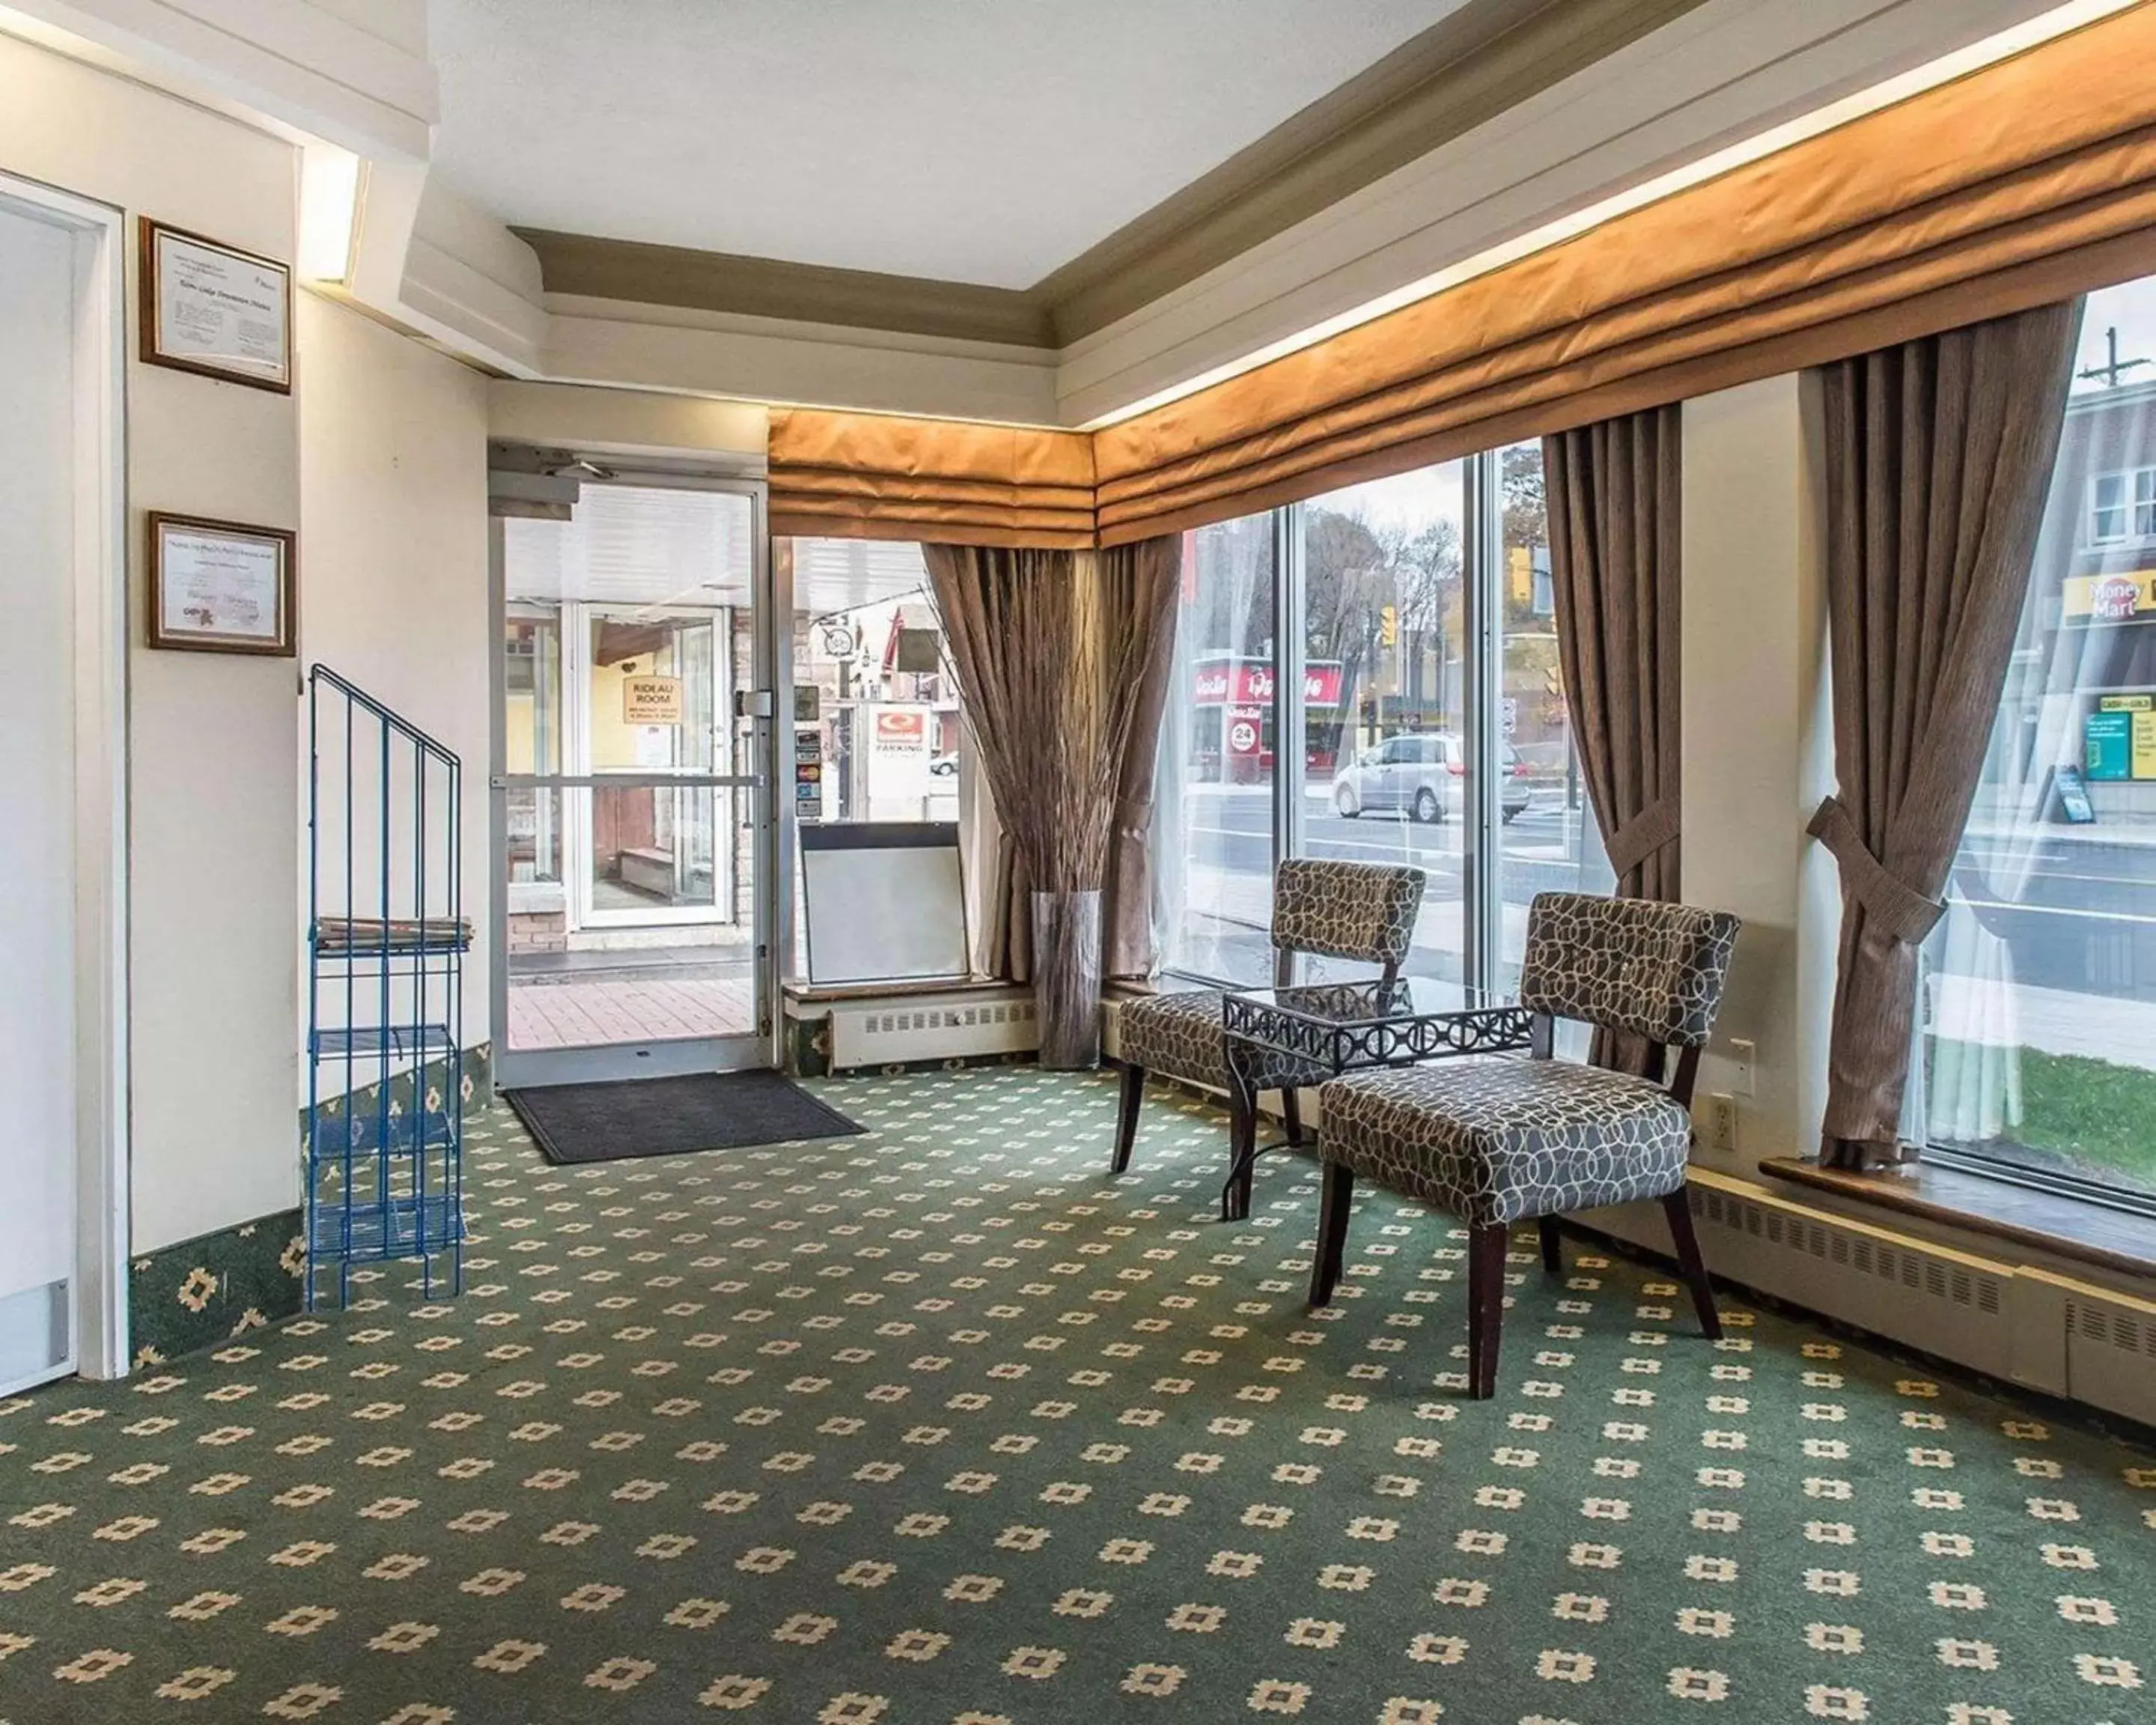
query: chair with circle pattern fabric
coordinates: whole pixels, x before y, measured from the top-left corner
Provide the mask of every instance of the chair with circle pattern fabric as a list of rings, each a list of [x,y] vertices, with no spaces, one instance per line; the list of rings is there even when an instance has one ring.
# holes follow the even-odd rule
[[[1408,955],[1427,876],[1419,867],[1295,858],[1281,863],[1275,874],[1270,937],[1276,956],[1298,952],[1377,964],[1389,983]],[[1127,1002],[1121,1009],[1119,1045],[1123,1071],[1119,1120],[1111,1171],[1121,1174],[1129,1166],[1147,1072],[1218,1089],[1228,1083],[1221,989],[1199,989],[1154,995]],[[1281,1089],[1290,1140],[1302,1142],[1296,1090],[1325,1081],[1330,1070],[1283,1057],[1259,1073],[1258,1090]]]
[[[1640,1199],[1661,1200],[1704,1332],[1714,1338],[1721,1329],[1691,1224],[1686,1186],[1696,1069],[1718,1007],[1739,922],[1733,916],[1678,905],[1571,893],[1544,893],[1530,906],[1518,1004],[1533,1015],[1532,1057],[1484,1056],[1344,1075],[1319,1089],[1323,1187],[1312,1303],[1327,1304],[1339,1279],[1353,1186],[1359,1177],[1455,1216],[1469,1225],[1469,1393],[1480,1399],[1494,1393],[1507,1241],[1514,1222],[1537,1220],[1545,1269],[1560,1268],[1558,1214]],[[1667,1081],[1553,1060],[1553,1021],[1562,1018],[1634,1034],[1654,1048],[1659,1066],[1676,1055]]]

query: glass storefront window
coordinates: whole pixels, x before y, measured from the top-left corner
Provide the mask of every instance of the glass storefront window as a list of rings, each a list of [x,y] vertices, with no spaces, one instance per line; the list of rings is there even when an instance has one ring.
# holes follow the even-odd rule
[[[966,755],[957,687],[945,660],[920,547],[912,542],[798,538],[775,541],[774,554],[793,593],[790,633],[793,685],[793,783],[779,788],[794,819],[803,822],[957,822],[968,825],[961,784]],[[984,847],[975,846],[967,865],[975,921],[985,914],[982,884],[994,870]],[[805,901],[796,864],[793,956],[797,973],[806,964]]]
[[[1345,489],[1311,501],[1300,511],[1303,562],[1306,766],[1303,789],[1301,854],[1323,859],[1413,863],[1429,878],[1406,972],[1460,980],[1464,973],[1466,921],[1463,837],[1466,824],[1469,762],[1466,742],[1465,604],[1462,521],[1464,463],[1454,462]],[[1305,973],[1315,978],[1354,974],[1358,966],[1306,960]]]
[[[1155,827],[1166,973],[1248,987],[1271,979],[1270,871],[1277,855],[1414,864],[1428,879],[1406,973],[1461,982],[1480,975],[1501,992],[1516,988],[1528,902],[1542,891],[1610,891],[1615,886],[1579,769],[1558,660],[1540,444],[1528,443],[1340,490],[1304,504],[1186,533],[1176,672],[1163,741]],[[1277,614],[1301,652],[1301,759],[1281,755],[1284,691],[1276,690]],[[1488,497],[1498,516],[1487,553],[1476,554],[1470,529],[1474,498]],[[1299,973],[1311,980],[1353,977],[1368,967],[1307,957]],[[1492,624],[1492,663],[1477,666],[1471,634],[1478,615]],[[1489,784],[1478,782],[1477,738],[1488,738],[1496,770]],[[1285,542],[1298,554],[1283,571],[1275,547]],[[1488,866],[1477,867],[1480,843],[1493,843]],[[1477,841],[1486,819],[1495,841]]]
[[[1497,608],[1501,634],[1498,695],[1500,851],[1499,987],[1508,993],[1517,988],[1524,947],[1527,907],[1537,893],[1555,890],[1609,894],[1616,886],[1581,776],[1558,657],[1542,449],[1537,441],[1511,445],[1496,453],[1500,518]]]
[[[1268,514],[1210,526],[1185,535],[1173,680],[1166,708],[1155,808],[1162,893],[1163,960],[1168,970],[1224,983],[1258,987],[1273,979],[1270,937],[1277,702],[1273,674],[1276,558],[1274,518]]]
[[[780,542],[780,555],[790,558],[794,610],[792,624],[798,781],[789,792],[798,818],[823,820],[949,821],[957,819],[960,710],[954,681],[947,674],[920,547],[911,542],[800,539]]]
[[[2045,520],[1985,766],[1950,878],[1947,912],[1926,947],[1918,1086],[1912,1084],[1905,1129],[1977,1167],[2143,1200],[2156,1197],[2156,280],[2091,295]]]

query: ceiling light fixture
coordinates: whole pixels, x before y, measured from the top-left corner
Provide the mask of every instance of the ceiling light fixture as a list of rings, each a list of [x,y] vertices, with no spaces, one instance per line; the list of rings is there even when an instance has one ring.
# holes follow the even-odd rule
[[[2070,0],[2063,4],[1927,64],[1684,165],[1269,344],[1086,422],[1078,430],[1097,430],[1178,400],[1572,238],[1620,215],[2036,46],[2130,7],[2141,0]]]

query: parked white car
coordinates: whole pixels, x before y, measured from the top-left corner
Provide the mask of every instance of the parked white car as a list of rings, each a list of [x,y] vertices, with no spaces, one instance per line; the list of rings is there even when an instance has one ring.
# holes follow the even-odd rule
[[[1342,818],[1354,819],[1365,812],[1405,814],[1426,824],[1450,819],[1456,811],[1466,771],[1464,746],[1457,735],[1445,732],[1398,735],[1368,749],[1336,773],[1332,797],[1335,809]],[[1503,820],[1510,822],[1529,806],[1532,795],[1524,762],[1510,743],[1501,746],[1500,804]]]

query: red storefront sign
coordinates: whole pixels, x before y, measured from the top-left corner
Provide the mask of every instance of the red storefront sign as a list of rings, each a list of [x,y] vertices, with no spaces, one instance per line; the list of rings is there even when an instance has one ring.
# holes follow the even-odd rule
[[[2088,584],[2089,614],[2096,621],[2125,621],[2133,619],[2139,607],[2142,593],[2141,578],[2134,576],[2112,576],[2096,578]]]
[[[1264,713],[1261,708],[1235,707],[1228,713],[1225,734],[1228,753],[1240,757],[1255,757],[1260,750]]]
[[[926,739],[926,714],[919,711],[878,711],[875,714],[875,737],[878,746],[888,748],[918,749],[924,746]]]
[[[1260,662],[1217,660],[1201,662],[1195,669],[1193,688],[1194,703],[1198,706],[1266,706],[1273,701],[1276,679],[1270,666]],[[1343,669],[1338,661],[1318,661],[1306,665],[1304,675],[1305,706],[1311,707],[1332,707],[1339,705]]]

